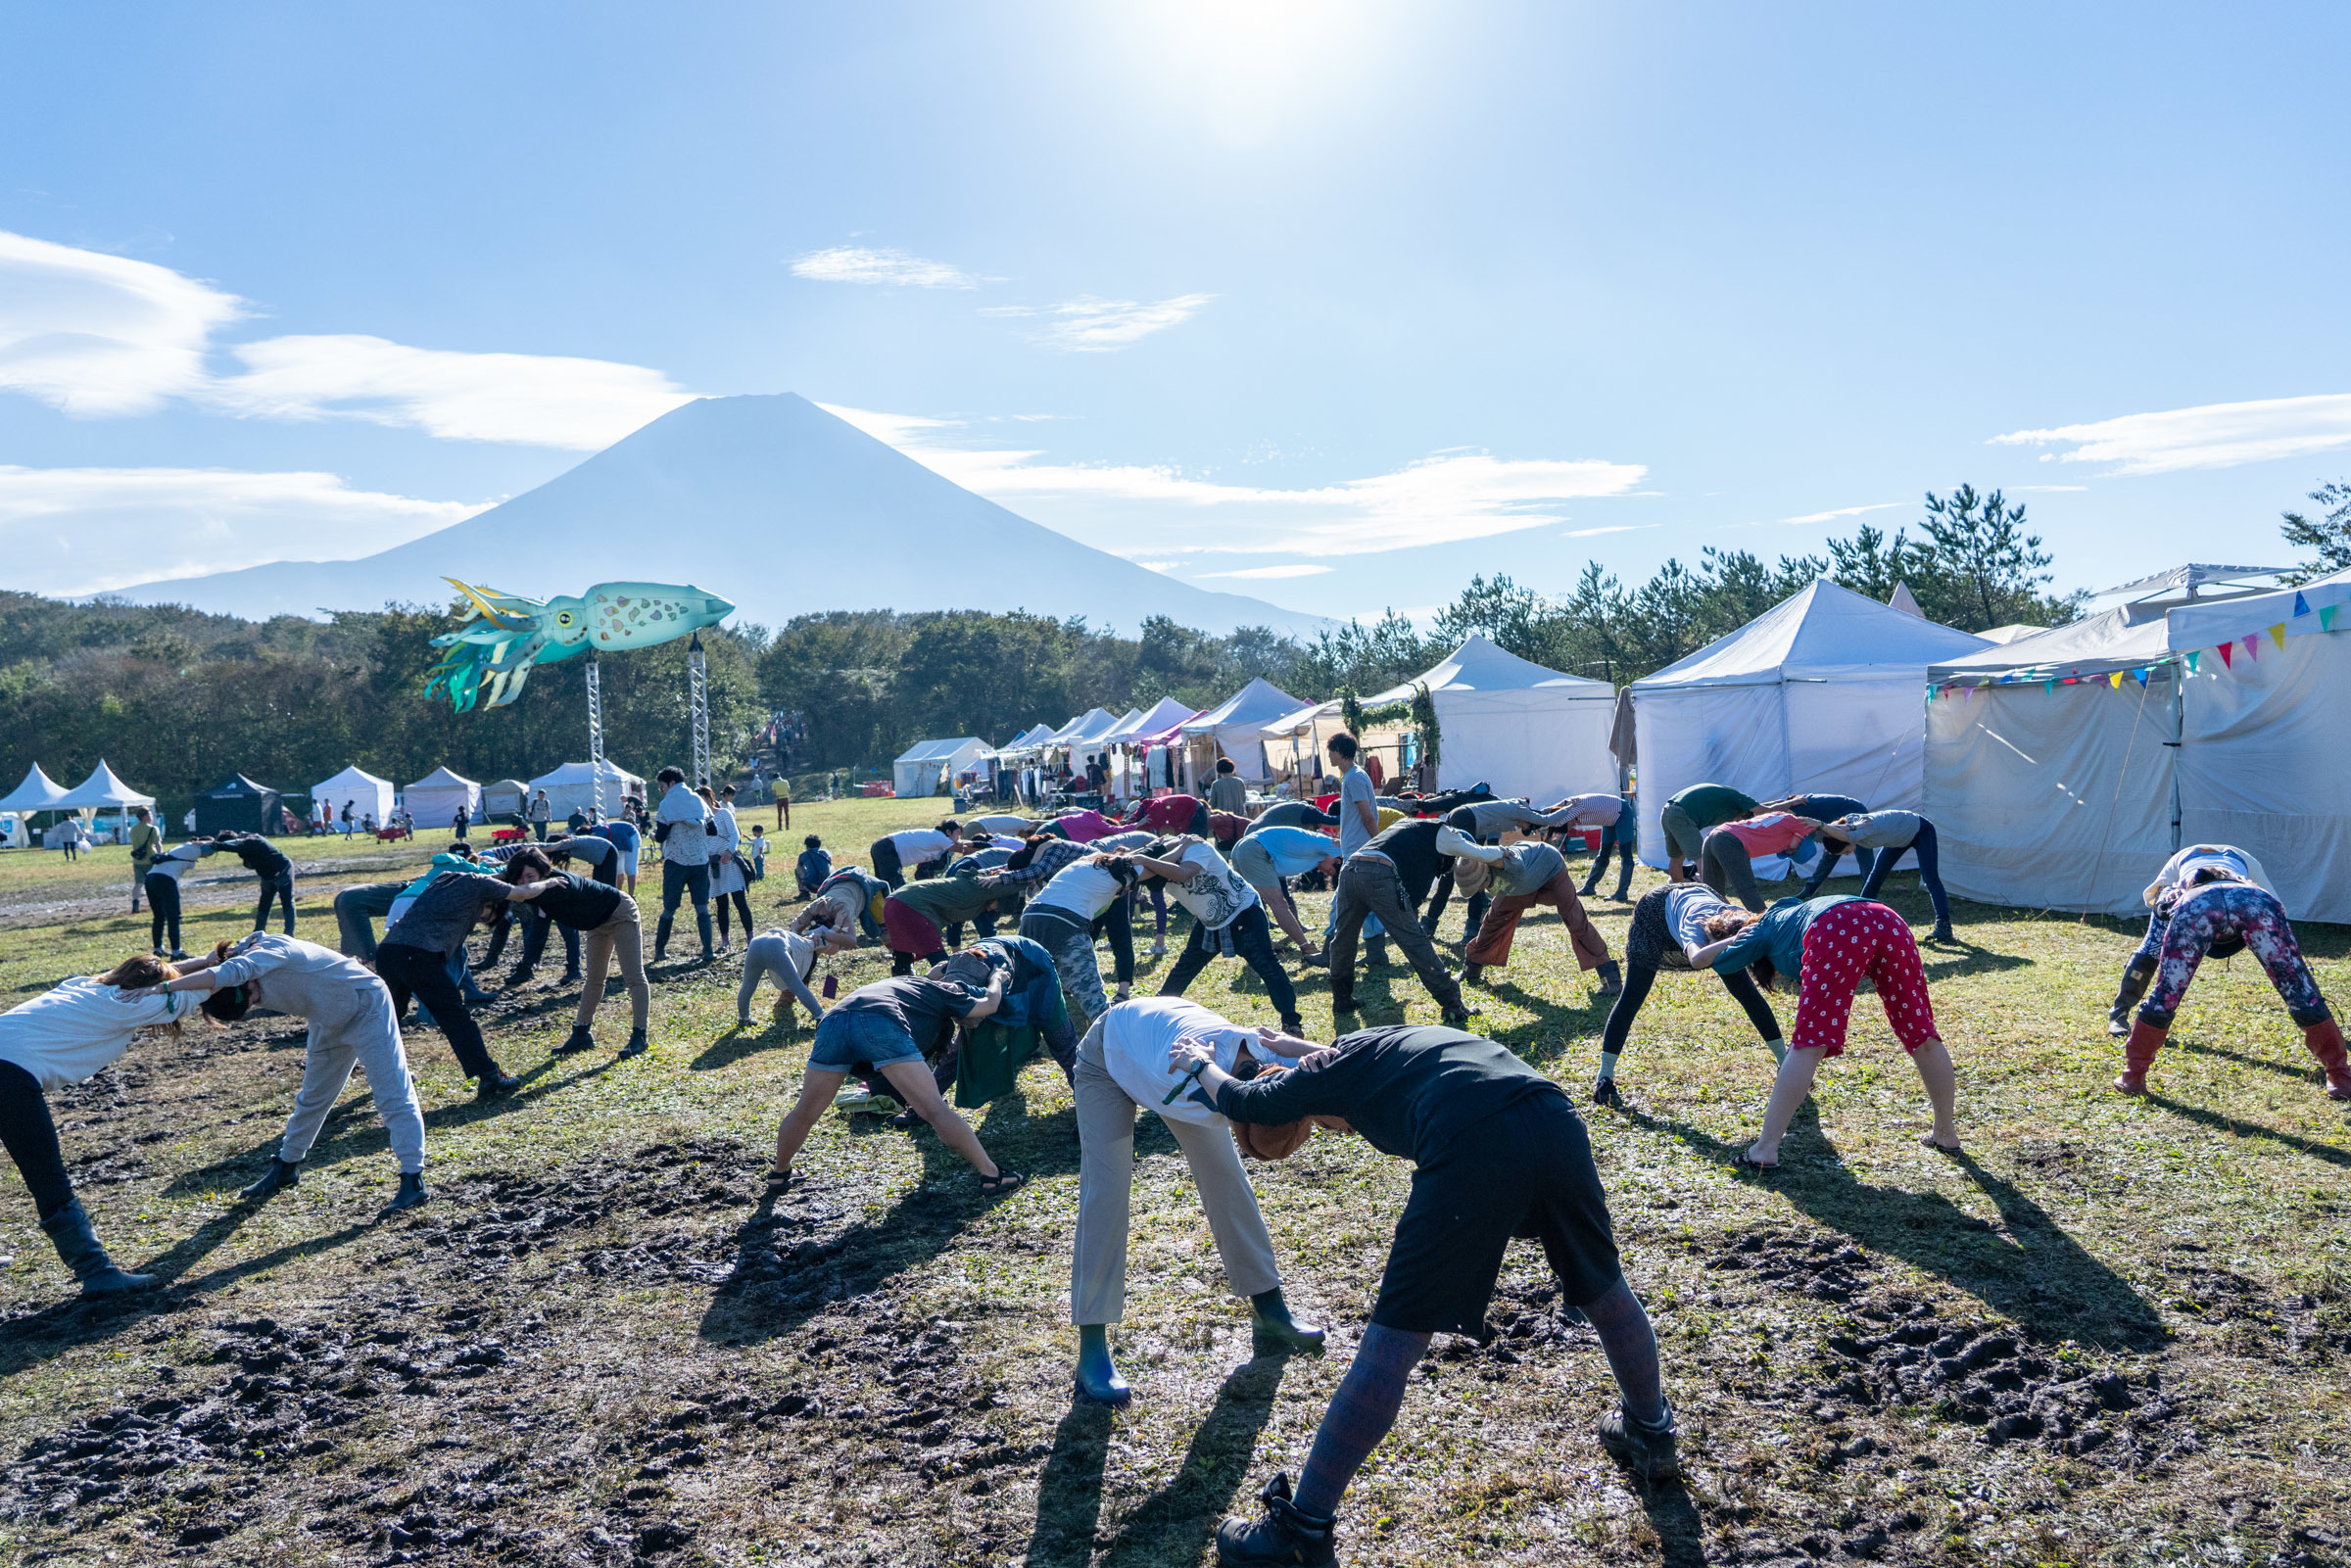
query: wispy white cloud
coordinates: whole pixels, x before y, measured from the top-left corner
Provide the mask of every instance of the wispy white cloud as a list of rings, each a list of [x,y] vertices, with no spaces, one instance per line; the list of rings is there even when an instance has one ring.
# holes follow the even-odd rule
[[[1207,552],[1341,555],[1481,538],[1564,521],[1556,506],[1571,500],[1628,495],[1647,473],[1644,465],[1596,459],[1508,459],[1477,451],[1450,451],[1382,475],[1295,489],[1231,484],[1181,474],[1172,467],[1056,463],[1041,450],[1002,450],[958,444],[959,422],[828,405],[830,410],[960,485],[1012,505],[1036,520],[1131,556],[1177,556]]]
[[[208,405],[235,415],[289,420],[346,418],[423,430],[442,439],[528,444],[584,451],[600,450],[693,398],[656,370],[613,361],[562,356],[441,351],[411,347],[365,335],[284,336],[233,348],[246,372],[209,382],[195,396]]]
[[[1171,572],[1178,568],[1183,563],[1170,560],[1140,560],[1133,563],[1147,569],[1162,572]]]
[[[247,313],[237,298],[163,266],[0,232],[0,390],[25,394],[78,416],[148,414],[175,401],[234,416],[291,420],[348,418],[419,429],[442,438],[599,450],[692,397],[653,369],[591,358],[421,349],[360,334],[282,336],[226,347],[243,371],[220,376],[207,364],[220,330]]]
[[[333,473],[172,468],[33,468],[0,465],[0,554],[8,559],[11,588],[55,594],[100,592],[153,580],[231,570],[288,556],[288,540],[301,541],[297,554],[306,559],[348,559],[366,555],[461,521],[492,504],[429,500],[353,488]]]
[[[1991,438],[1991,445],[2069,446],[2072,451],[2042,453],[2042,460],[2108,463],[2117,474],[2147,475],[2201,468],[2224,468],[2336,450],[2351,445],[2351,393],[2214,404],[2129,415],[2088,423],[2015,432]]]
[[[2018,493],[2075,493],[2086,492],[2089,487],[2083,485],[2029,485],[2009,487]]]
[[[1571,539],[1591,538],[1635,531],[1643,531],[1662,526],[1658,524],[1627,524],[1568,530],[1562,531],[1559,537]]]
[[[1265,580],[1274,580],[1306,577],[1329,573],[1334,569],[1325,565],[1302,563],[1287,564],[1201,573],[1196,574],[1203,578],[1220,578]]]
[[[950,289],[975,289],[983,280],[949,263],[917,257],[896,249],[844,246],[815,251],[795,258],[789,269],[801,278],[823,282]]]
[[[1789,525],[1805,525],[1829,522],[1844,518],[1901,506],[1908,503],[1898,501],[1851,506],[1779,519],[1783,523]]]
[[[1196,293],[1149,303],[1083,297],[1046,309],[1014,306],[986,308],[981,313],[993,316],[1038,318],[1043,324],[1030,335],[1036,341],[1069,352],[1114,352],[1189,319],[1217,298],[1214,294]]]
[[[236,297],[160,265],[0,231],[0,389],[30,396],[74,415],[97,417],[146,413],[204,382],[206,350],[213,332],[241,315]]]

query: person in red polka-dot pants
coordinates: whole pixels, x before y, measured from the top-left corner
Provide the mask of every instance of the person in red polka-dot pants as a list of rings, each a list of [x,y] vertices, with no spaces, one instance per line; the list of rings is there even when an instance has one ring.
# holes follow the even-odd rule
[[[1847,1028],[1858,985],[1865,976],[1874,984],[1891,1027],[1913,1060],[1933,1108],[1934,1129],[1920,1141],[1930,1147],[1955,1152],[1960,1144],[1954,1127],[1955,1072],[1937,1028],[1916,942],[1901,915],[1880,902],[1848,897],[1826,897],[1806,901],[1783,900],[1761,915],[1729,913],[1715,917],[1705,928],[1714,941],[1694,956],[1694,966],[1731,963],[1751,969],[1768,986],[1800,955],[1798,1013],[1765,1114],[1762,1135],[1741,1156],[1741,1164],[1776,1165],[1780,1140],[1810,1091],[1821,1061],[1844,1053]]]

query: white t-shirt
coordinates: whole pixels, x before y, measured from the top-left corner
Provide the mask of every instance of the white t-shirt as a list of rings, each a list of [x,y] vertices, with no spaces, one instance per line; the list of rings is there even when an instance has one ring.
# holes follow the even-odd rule
[[[896,849],[902,866],[908,870],[932,860],[953,847],[955,841],[936,830],[910,830],[888,834],[887,838]]]
[[[1166,891],[1209,930],[1222,929],[1259,901],[1257,891],[1207,842],[1188,845],[1177,858],[1179,863],[1196,869],[1191,879],[1183,882],[1168,881]]]
[[[2233,845],[2196,844],[2183,847],[2167,861],[2153,882],[2144,890],[2143,899],[2150,908],[2166,890],[2183,886],[2201,870],[2215,868],[2232,872],[2277,896],[2276,890],[2256,857]]]
[[[190,992],[170,993],[125,1002],[120,989],[89,976],[72,976],[0,1016],[0,1060],[12,1063],[36,1078],[44,1092],[85,1080],[125,1054],[135,1029],[183,1018],[201,1004],[201,997]]]
[[[203,856],[214,852],[214,845],[186,842],[157,856],[149,868],[149,876],[162,875],[176,882],[180,880],[188,870]]]
[[[1255,1030],[1234,1025],[1203,1006],[1178,997],[1147,997],[1117,1004],[1102,1017],[1100,1041],[1104,1063],[1116,1082],[1133,1101],[1169,1119],[1220,1127],[1226,1119],[1187,1096],[1179,1094],[1172,1104],[1161,1103],[1183,1077],[1169,1067],[1170,1052],[1179,1038],[1188,1036],[1212,1042],[1217,1066],[1229,1073],[1243,1045],[1257,1041]]]
[[[1031,901],[1030,908],[1057,908],[1068,912],[1089,923],[1106,909],[1124,891],[1119,881],[1105,867],[1086,861],[1078,861],[1058,872]]]
[[[1715,915],[1734,910],[1732,906],[1703,883],[1674,885],[1667,893],[1667,923],[1672,936],[1685,956],[1694,947],[1705,946],[1714,940],[1703,931],[1703,923]]]
[[[1034,829],[1035,824],[1029,819],[1015,814],[987,814],[971,819],[971,825],[993,834],[1019,834]]]

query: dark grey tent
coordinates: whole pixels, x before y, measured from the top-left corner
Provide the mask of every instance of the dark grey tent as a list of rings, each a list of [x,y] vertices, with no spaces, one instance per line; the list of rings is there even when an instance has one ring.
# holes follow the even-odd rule
[[[209,834],[224,830],[274,834],[282,832],[279,791],[260,784],[241,774],[234,774],[194,797],[196,833]]]

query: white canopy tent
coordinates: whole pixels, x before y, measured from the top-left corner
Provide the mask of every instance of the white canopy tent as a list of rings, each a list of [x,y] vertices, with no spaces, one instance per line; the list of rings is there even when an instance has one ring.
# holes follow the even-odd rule
[[[1179,732],[1186,742],[1187,786],[1196,784],[1212,771],[1218,755],[1232,759],[1237,777],[1248,782],[1268,779],[1264,740],[1265,727],[1300,707],[1298,700],[1260,676],[1219,705],[1182,724]]]
[[[68,791],[47,776],[37,763],[32,766],[20,785],[0,801],[0,812],[24,813],[60,809]]]
[[[142,805],[153,809],[157,798],[133,788],[121,781],[103,759],[82,783],[55,803],[55,809],[91,809]]]
[[[1451,789],[1486,783],[1499,797],[1525,796],[1547,802],[1571,794],[1615,789],[1617,769],[1607,747],[1616,695],[1611,685],[1557,672],[1512,654],[1481,634],[1473,634],[1452,655],[1417,678],[1362,700],[1366,708],[1410,699],[1422,684],[1429,689],[1436,710],[1440,740],[1437,787]],[[1317,767],[1326,736],[1340,727],[1340,706],[1335,700],[1285,715],[1264,731],[1273,751],[1286,739],[1302,767]]]
[[[1981,638],[1912,616],[1822,578],[1749,624],[1665,669],[1633,683],[1639,784],[1640,850],[1647,864],[1663,865],[1667,851],[1658,818],[1666,798],[1693,784],[1720,783],[1764,799],[1810,788],[1853,795],[1876,808],[1912,808],[1920,803],[1925,719],[1922,691],[1927,665],[1984,648]]]
[[[1939,826],[1944,881],[1956,894],[1990,903],[2128,915],[2141,911],[2140,890],[2174,849],[2195,841],[2236,844],[2261,858],[2292,918],[2351,923],[2351,738],[2340,726],[2340,694],[2351,673],[2351,571],[2294,590],[2165,604],[2131,604],[1992,651],[1932,667],[1924,809]]]
[[[339,821],[344,803],[352,803],[356,820],[371,813],[378,825],[387,821],[395,806],[396,792],[393,783],[367,773],[355,765],[312,787],[311,796],[314,802],[323,801]]]
[[[479,822],[483,815],[480,785],[442,765],[425,778],[408,785],[401,791],[402,806],[419,827],[442,828],[454,826],[456,812],[461,807],[466,811],[469,822]]]
[[[546,790],[553,818],[566,818],[573,809],[599,808],[606,819],[615,813],[627,792],[644,793],[646,781],[606,759],[600,766],[600,775],[586,762],[569,763],[528,782],[534,799],[539,790]]]
[[[942,781],[951,791],[953,776],[992,755],[984,741],[975,736],[922,740],[893,760],[893,792],[899,797],[926,796],[940,793]]]
[[[1116,745],[1134,733],[1145,716],[1143,710],[1131,707],[1116,724],[1099,738],[1102,743]]]

